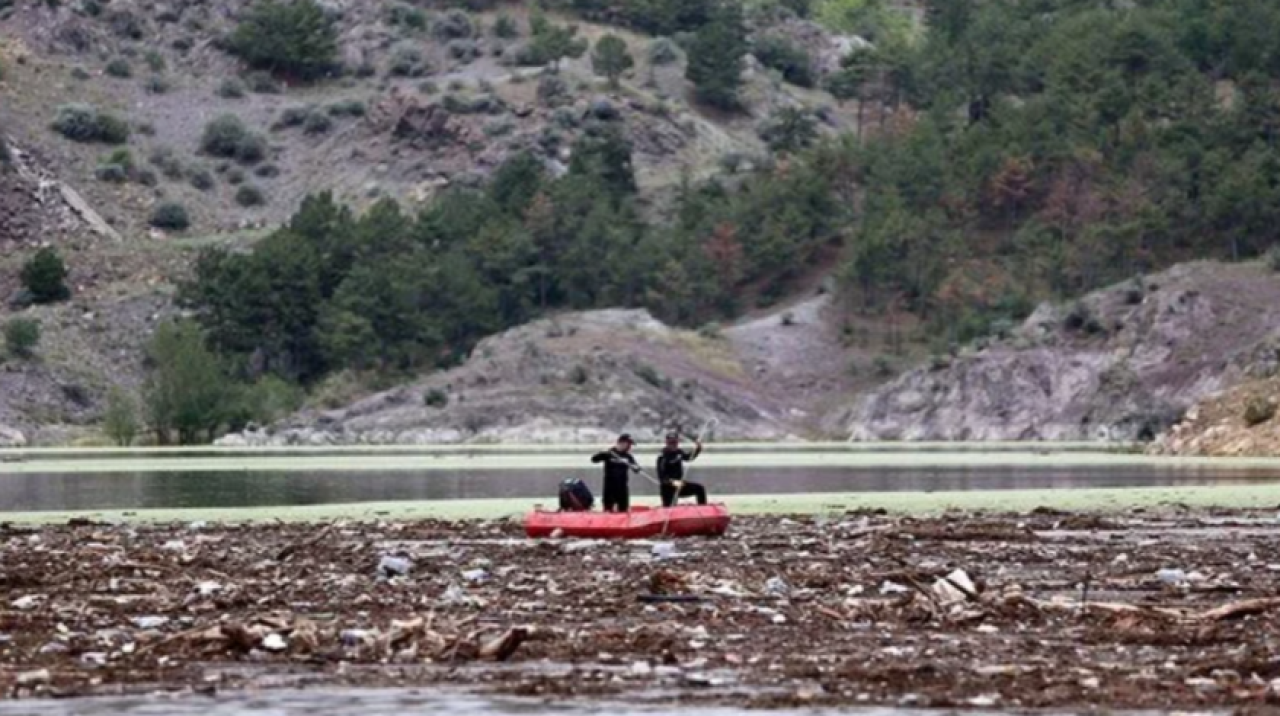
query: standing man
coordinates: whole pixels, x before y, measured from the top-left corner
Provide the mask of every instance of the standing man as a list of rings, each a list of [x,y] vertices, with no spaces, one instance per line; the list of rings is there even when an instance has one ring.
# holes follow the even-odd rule
[[[691,453],[680,448],[678,431],[667,434],[665,446],[657,459],[657,472],[659,480],[662,503],[665,508],[675,506],[680,497],[695,497],[699,505],[707,505],[707,495],[704,485],[687,481],[683,480],[685,471],[684,463],[693,461],[701,454],[703,447],[700,439],[695,441],[695,450]]]
[[[592,463],[604,463],[603,488],[603,509],[607,512],[629,512],[629,472],[640,469],[631,453],[634,442],[629,434],[620,435],[615,445],[608,450],[598,453],[591,458]]]

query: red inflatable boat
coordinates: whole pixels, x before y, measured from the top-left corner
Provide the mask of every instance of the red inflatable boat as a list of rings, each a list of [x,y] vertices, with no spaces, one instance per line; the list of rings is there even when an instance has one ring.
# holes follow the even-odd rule
[[[729,527],[730,519],[726,506],[722,504],[700,506],[693,505],[664,508],[633,507],[629,513],[547,511],[536,509],[528,514],[525,521],[526,534],[530,537],[548,537],[558,532],[564,537],[635,539],[659,537],[716,536],[723,535]]]

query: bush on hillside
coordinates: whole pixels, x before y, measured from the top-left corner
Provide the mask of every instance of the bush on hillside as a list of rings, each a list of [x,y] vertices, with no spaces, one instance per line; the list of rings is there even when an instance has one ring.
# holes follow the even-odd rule
[[[393,76],[400,77],[419,77],[428,73],[430,69],[421,50],[412,46],[401,46],[394,51],[388,67],[388,73]]]
[[[244,84],[241,80],[234,78],[227,78],[219,86],[216,93],[220,97],[230,99],[236,99],[243,98],[246,93],[246,88]]]
[[[649,62],[654,65],[666,65],[678,62],[681,56],[680,50],[674,42],[668,38],[657,38],[650,44],[648,52]]]
[[[132,69],[130,63],[126,60],[122,58],[117,58],[112,60],[106,65],[105,70],[106,74],[112,77],[125,79],[132,77]]]
[[[190,172],[189,179],[192,186],[201,191],[210,191],[216,184],[213,174],[203,167]]]
[[[432,28],[433,34],[440,39],[445,40],[463,39],[473,37],[475,29],[470,17],[466,12],[459,10],[453,10],[438,17]]]
[[[225,114],[211,121],[205,128],[201,141],[201,150],[212,156],[237,160],[246,163],[254,163],[263,159],[266,154],[266,141],[260,136],[249,131],[237,116],[229,114]]]
[[[289,0],[285,2],[263,0],[252,9],[227,41],[228,49],[255,68],[290,75],[303,80],[314,80],[335,69],[338,50],[337,33],[332,20],[315,0]]]
[[[10,355],[24,359],[32,357],[40,339],[41,333],[40,324],[33,319],[15,318],[5,324],[4,333],[6,352]]]
[[[69,273],[62,259],[56,250],[50,247],[46,247],[39,250],[30,260],[25,263],[21,271],[21,279],[23,286],[30,294],[34,303],[43,304],[57,302],[70,298],[71,293],[65,282]]]
[[[171,88],[171,83],[164,77],[160,75],[152,75],[146,82],[145,87],[148,92],[152,94],[166,94]]]
[[[184,205],[176,202],[165,202],[157,206],[150,217],[150,225],[157,228],[174,231],[183,231],[190,227],[190,218],[187,210]]]
[[[1246,403],[1244,415],[1244,420],[1249,427],[1253,427],[1271,420],[1275,415],[1277,409],[1275,403],[1265,397],[1255,396],[1249,399]]]
[[[503,39],[514,39],[520,37],[520,29],[518,24],[511,16],[504,13],[499,15],[496,19],[492,27],[493,36]]]
[[[144,55],[144,59],[152,72],[160,73],[166,69],[166,63],[163,56],[157,50],[150,50]]]
[[[128,140],[129,134],[128,126],[125,122],[106,112],[101,112],[91,105],[83,104],[67,104],[59,107],[52,125],[53,129],[72,141],[88,143],[93,142],[112,144],[123,144]]]
[[[776,37],[765,37],[756,41],[752,50],[754,55],[761,64],[781,73],[785,81],[801,87],[813,87],[814,81],[811,58],[806,51],[786,40]]]
[[[330,105],[327,110],[330,115],[337,117],[363,117],[367,112],[365,103],[359,100],[345,100]]]
[[[245,184],[236,191],[235,199],[238,204],[246,208],[260,206],[266,204],[266,197],[263,191],[255,185],[251,184]]]

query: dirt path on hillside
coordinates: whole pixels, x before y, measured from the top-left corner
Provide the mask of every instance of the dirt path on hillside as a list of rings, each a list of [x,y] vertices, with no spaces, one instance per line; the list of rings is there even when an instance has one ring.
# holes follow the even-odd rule
[[[467,687],[480,692],[552,697],[653,699],[749,706],[862,704],[1028,708],[1229,708],[1271,703],[1280,691],[1274,636],[1280,624],[1280,565],[1270,563],[1280,544],[1274,513],[1134,513],[1111,517],[1043,511],[1021,516],[950,515],[938,520],[845,513],[818,518],[739,518],[725,539],[679,541],[674,558],[656,559],[648,542],[528,541],[512,522],[153,527],[80,525],[0,532],[0,688],[10,697],[253,689],[307,685]]]

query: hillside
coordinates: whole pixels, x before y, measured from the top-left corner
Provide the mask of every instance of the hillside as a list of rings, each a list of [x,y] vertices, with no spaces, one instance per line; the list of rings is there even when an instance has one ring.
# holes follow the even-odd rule
[[[820,132],[852,131],[857,114],[819,90],[790,84],[749,57],[744,67],[743,112],[725,113],[697,104],[685,74],[686,54],[673,46],[669,56],[654,55],[655,37],[554,14],[552,22],[575,24],[579,36],[594,44],[610,31],[623,38],[635,62],[615,89],[593,73],[590,55],[560,61],[556,75],[512,60],[530,42],[531,16],[520,2],[472,12],[386,3],[331,3],[344,71],[340,77],[309,83],[249,70],[223,43],[254,5],[240,2],[166,4],[117,0],[64,4],[16,2],[0,9],[0,134],[14,159],[0,177],[0,297],[19,296],[19,268],[40,245],[58,248],[70,269],[71,303],[27,308],[12,299],[0,304],[0,324],[17,315],[42,324],[42,347],[35,360],[6,360],[0,370],[0,422],[44,442],[91,437],[113,384],[135,392],[144,377],[142,348],[155,324],[177,313],[172,299],[202,249],[247,247],[295,213],[303,197],[325,191],[358,210],[390,197],[412,212],[453,187],[478,186],[511,157],[532,153],[555,175],[568,171],[573,146],[601,119],[619,127],[629,143],[640,209],[661,213],[680,182],[772,161],[760,129],[781,106],[821,109]],[[61,107],[83,104],[120,118],[130,129],[125,145],[72,141],[52,129]],[[805,44],[817,75],[834,70],[855,39],[837,37],[808,21],[781,17],[768,31]],[[212,155],[201,145],[209,122],[229,113],[264,141],[263,159],[248,164]],[[181,230],[150,226],[156,208],[175,203],[184,207],[190,226]],[[239,197],[253,186],[262,200],[249,205]]]
[[[1078,302],[1057,306],[1046,304],[1006,338],[979,345],[911,371],[885,386],[860,397],[852,408],[832,419],[858,440],[1150,440],[1164,432],[1198,402],[1249,378],[1264,355],[1274,357],[1275,330],[1280,324],[1280,275],[1260,263],[1231,265],[1205,262],[1184,265],[1087,295]]]
[[[1280,152],[1274,140],[1280,97],[1279,9],[1261,0],[1216,6],[1168,0],[1137,4],[896,2],[881,0],[550,0],[545,7],[489,0],[438,3],[275,0],[10,2],[0,4],[0,203],[9,208],[0,263],[1,323],[22,333],[4,360],[0,420],[44,440],[96,439],[108,389],[155,398],[144,379],[210,387],[200,414],[182,428],[159,424],[160,407],[148,406],[154,440],[205,440],[309,406],[291,425],[319,418],[315,407],[381,398],[480,365],[477,349],[555,317],[638,310],[671,329],[718,341],[749,378],[720,397],[763,406],[760,434],[980,438],[1154,437],[1194,401],[1238,382],[1237,357],[1270,336],[1270,309],[1271,279],[1249,262],[1280,239]],[[456,406],[437,414],[390,415],[391,432],[434,434],[467,417]],[[506,366],[518,388],[489,402],[520,401],[553,374]],[[56,252],[66,260],[68,285],[19,290],[18,277],[38,260],[55,283],[62,272]],[[654,353],[655,370],[680,374],[697,353],[689,346]],[[544,408],[570,425],[590,421],[556,398]],[[333,419],[361,434],[382,430],[343,413]],[[145,352],[158,334],[169,341],[169,363]],[[582,361],[584,346],[563,345],[562,357]],[[881,386],[930,353],[929,365]],[[197,381],[176,374],[186,364],[202,366]],[[629,409],[653,409],[638,392]]]

